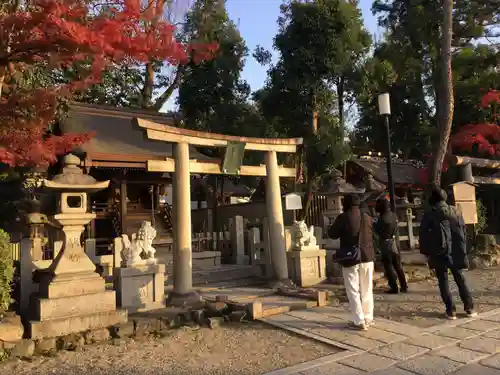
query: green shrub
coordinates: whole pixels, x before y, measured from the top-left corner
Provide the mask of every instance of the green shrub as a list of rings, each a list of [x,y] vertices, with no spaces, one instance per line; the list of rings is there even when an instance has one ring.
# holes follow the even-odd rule
[[[481,233],[486,229],[487,225],[487,210],[481,200],[477,200],[476,203],[476,208],[478,220],[478,222],[475,226],[476,235]]]
[[[7,233],[0,229],[0,319],[4,312],[8,309],[11,302],[11,292],[12,282],[14,271],[11,248],[10,247],[10,238]]]

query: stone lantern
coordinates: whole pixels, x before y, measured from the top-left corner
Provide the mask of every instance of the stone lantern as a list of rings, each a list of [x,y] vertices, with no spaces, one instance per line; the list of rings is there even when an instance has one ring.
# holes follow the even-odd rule
[[[47,190],[59,194],[57,213],[51,217],[52,221],[62,226],[63,236],[63,246],[60,254],[56,257],[49,270],[53,275],[52,284],[58,280],[61,276],[77,274],[79,279],[84,278],[96,279],[95,265],[86,254],[82,245],[81,237],[86,225],[96,218],[96,214],[87,211],[88,206],[87,195],[109,187],[109,181],[99,182],[89,175],[84,174],[80,166],[80,159],[76,156],[71,154],[64,157],[64,167],[62,173],[56,176],[51,180],[43,180],[43,187]]]
[[[342,199],[345,195],[352,194],[356,194],[360,195],[364,193],[366,189],[360,189],[345,181],[342,177],[342,173],[336,169],[334,169],[327,183],[323,185],[322,189],[320,189],[319,193],[327,196],[327,209],[324,213],[324,215],[329,221],[328,225],[332,224],[336,217],[342,213]]]
[[[35,320],[30,321],[31,338],[55,337],[72,333],[102,328],[119,323],[128,319],[125,311],[116,311],[116,297],[114,291],[106,291],[104,279],[96,271],[96,267],[86,254],[83,247],[81,239],[85,226],[97,216],[87,211],[88,204],[87,194],[99,191],[108,187],[109,181],[99,182],[89,175],[85,175],[80,167],[80,159],[73,155],[66,155],[64,159],[64,166],[61,174],[57,175],[51,180],[43,180],[43,186],[47,191],[59,194],[57,213],[49,219],[62,226],[63,238],[63,244],[61,250],[55,255],[53,263],[46,269],[38,272],[39,280],[39,293],[34,303]]]
[[[378,182],[373,178],[372,174],[368,173],[366,177],[364,184],[365,188],[365,192],[363,195],[362,200],[365,202],[375,201],[376,200],[383,195],[386,190],[386,186],[382,183]]]

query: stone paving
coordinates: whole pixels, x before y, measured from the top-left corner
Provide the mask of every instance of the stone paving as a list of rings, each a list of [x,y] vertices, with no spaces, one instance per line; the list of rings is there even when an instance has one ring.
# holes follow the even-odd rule
[[[489,311],[474,318],[460,319],[433,326],[425,329],[384,319],[377,319],[375,324],[366,331],[353,331],[345,328],[350,315],[341,307],[329,307],[293,312],[261,319],[267,323],[328,344],[344,349],[342,352],[291,367],[271,372],[264,375],[359,375],[363,374],[386,375],[500,375],[500,309]]]

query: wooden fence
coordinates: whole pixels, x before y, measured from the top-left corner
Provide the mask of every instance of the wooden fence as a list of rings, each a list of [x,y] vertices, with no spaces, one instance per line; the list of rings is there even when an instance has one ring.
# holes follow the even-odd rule
[[[10,250],[12,255],[12,259],[14,262],[19,261],[20,261],[20,242],[11,242],[9,246],[10,246]]]
[[[312,225],[316,227],[320,227],[323,228],[325,224],[324,221],[324,212],[327,211],[327,196],[325,195],[314,194],[311,202],[308,214],[305,220],[308,226]],[[297,212],[302,217],[304,210],[301,210]],[[305,205],[305,198],[303,203]]]

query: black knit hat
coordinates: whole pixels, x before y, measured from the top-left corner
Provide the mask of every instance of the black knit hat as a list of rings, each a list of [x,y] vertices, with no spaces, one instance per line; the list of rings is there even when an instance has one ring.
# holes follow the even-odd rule
[[[447,193],[442,189],[438,187],[433,187],[430,192],[429,200],[429,204],[433,205],[439,202],[448,200],[447,199]]]
[[[357,195],[351,194],[349,194],[345,196],[343,202],[343,206],[344,210],[348,209],[351,207],[360,205],[360,197]]]

